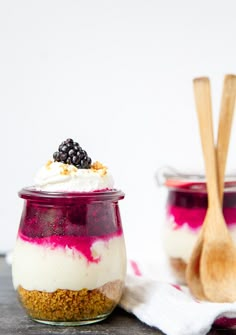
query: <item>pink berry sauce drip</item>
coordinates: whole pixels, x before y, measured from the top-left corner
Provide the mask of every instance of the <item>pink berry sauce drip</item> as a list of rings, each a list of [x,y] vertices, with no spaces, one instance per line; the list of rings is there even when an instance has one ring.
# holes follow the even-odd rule
[[[208,204],[206,192],[193,192],[175,190],[170,190],[167,201],[167,215],[173,217],[175,225],[174,229],[177,229],[185,224],[187,224],[190,228],[195,229],[199,228],[202,224],[205,217]],[[223,212],[227,225],[231,225],[236,224],[236,192],[229,192],[224,194],[223,208]]]

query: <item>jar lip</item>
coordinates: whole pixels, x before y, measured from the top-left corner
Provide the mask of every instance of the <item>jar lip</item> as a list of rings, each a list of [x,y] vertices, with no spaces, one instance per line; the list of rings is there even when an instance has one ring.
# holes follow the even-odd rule
[[[206,178],[204,173],[200,172],[181,171],[171,167],[161,167],[157,172],[155,176],[157,182],[159,186],[164,186],[171,189],[183,189],[193,191],[199,191],[206,192]],[[236,191],[236,172],[232,172],[225,175],[225,182],[224,187],[226,191]]]
[[[60,191],[45,191],[39,190],[34,186],[28,186],[30,187],[25,187],[21,189],[18,193],[19,197],[27,200],[28,199],[38,198],[45,199],[80,199],[89,199],[87,198],[93,199],[98,201],[101,200],[116,200],[114,199],[120,200],[124,198],[126,194],[122,191],[117,189],[107,189],[99,190],[88,192],[78,192],[70,191],[66,192]]]

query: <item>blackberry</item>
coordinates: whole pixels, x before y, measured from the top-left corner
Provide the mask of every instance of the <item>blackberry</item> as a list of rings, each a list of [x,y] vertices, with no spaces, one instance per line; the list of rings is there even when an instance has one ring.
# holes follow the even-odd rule
[[[85,150],[82,149],[80,145],[76,142],[69,138],[61,143],[58,148],[58,151],[54,152],[53,157],[54,161],[60,162],[73,165],[77,168],[80,169],[89,169],[91,166],[92,161]]]

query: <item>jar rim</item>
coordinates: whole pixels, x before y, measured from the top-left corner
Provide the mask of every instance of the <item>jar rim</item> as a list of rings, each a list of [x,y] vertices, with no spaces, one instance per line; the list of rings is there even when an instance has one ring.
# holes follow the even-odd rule
[[[204,173],[198,172],[183,171],[170,167],[161,167],[157,172],[155,176],[158,185],[167,187],[169,189],[183,189],[191,191],[199,191],[206,192],[206,178]],[[232,172],[225,175],[225,179],[224,186],[225,191],[236,191],[236,173]]]
[[[52,199],[81,199],[79,200],[86,199],[90,199],[99,201],[102,200],[120,200],[124,198],[126,194],[122,191],[117,189],[107,189],[99,190],[88,192],[79,192],[69,191],[65,192],[61,191],[45,191],[39,190],[34,186],[28,186],[30,187],[25,187],[21,189],[18,193],[19,197],[24,199],[29,200],[33,198],[38,198],[47,200]]]

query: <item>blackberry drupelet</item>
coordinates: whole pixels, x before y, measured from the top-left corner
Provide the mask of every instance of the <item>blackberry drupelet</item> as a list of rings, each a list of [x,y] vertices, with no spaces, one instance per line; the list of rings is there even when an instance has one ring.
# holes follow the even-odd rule
[[[75,166],[76,168],[81,169],[89,169],[91,166],[92,161],[90,157],[88,156],[86,151],[82,149],[80,145],[76,142],[69,138],[61,143],[58,148],[58,151],[54,152],[53,157],[54,161],[61,162],[65,164],[70,164]]]

